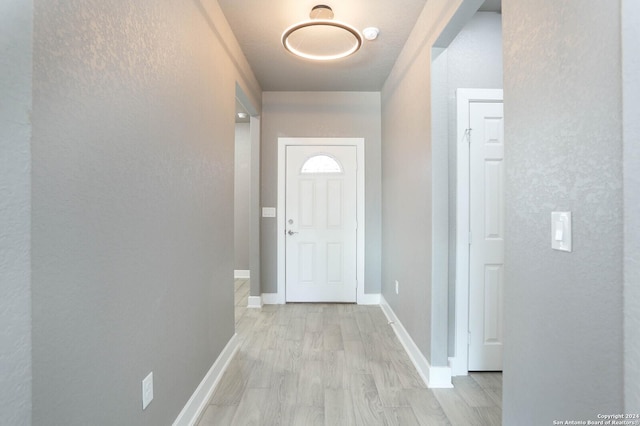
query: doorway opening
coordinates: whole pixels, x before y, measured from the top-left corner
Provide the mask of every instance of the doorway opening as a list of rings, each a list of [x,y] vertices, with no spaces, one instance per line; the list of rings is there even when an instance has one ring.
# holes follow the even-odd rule
[[[250,277],[250,232],[251,178],[251,151],[250,128],[250,116],[247,110],[236,97],[235,108],[235,131],[234,154],[234,302],[236,323],[247,308],[250,285],[249,281]]]
[[[502,29],[499,2],[493,7],[486,8],[488,2],[476,11],[477,6],[468,1],[468,7],[460,7],[432,48],[431,88],[432,92],[432,137],[433,185],[432,189],[433,217],[433,291],[432,300],[442,302],[432,306],[432,323],[439,324],[432,336],[432,355],[437,365],[447,365],[452,376],[468,375],[468,357],[469,321],[468,302],[464,308],[460,308],[460,299],[468,296],[468,281],[464,282],[464,275],[468,276],[468,269],[458,263],[458,251],[468,249],[468,233],[458,228],[458,209],[469,203],[468,199],[459,199],[460,169],[458,151],[469,148],[465,132],[469,125],[464,126],[461,134],[457,134],[459,122],[456,101],[456,90],[461,87],[501,89],[502,85]],[[439,325],[447,323],[444,333]],[[442,347],[446,345],[446,351],[442,354]]]
[[[260,120],[255,108],[240,86],[236,83],[235,112],[234,171],[234,308],[236,323],[243,316],[247,308],[261,307],[259,276],[259,204]]]
[[[470,370],[483,371],[502,371],[503,326],[502,319],[503,306],[502,297],[503,290],[504,240],[504,184],[503,162],[504,148],[502,102],[502,89],[457,89],[457,138],[459,142],[457,149],[456,279],[455,298],[455,318],[456,338],[452,369],[453,375],[466,375]]]

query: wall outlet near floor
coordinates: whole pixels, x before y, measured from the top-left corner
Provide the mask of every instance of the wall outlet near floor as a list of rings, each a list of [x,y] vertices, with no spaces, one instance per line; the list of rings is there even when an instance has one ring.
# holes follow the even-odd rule
[[[395,290],[396,294],[399,294],[399,281],[397,280],[395,280]]]
[[[144,378],[142,382],[142,405],[143,411],[153,399],[153,372],[150,372],[147,377]]]

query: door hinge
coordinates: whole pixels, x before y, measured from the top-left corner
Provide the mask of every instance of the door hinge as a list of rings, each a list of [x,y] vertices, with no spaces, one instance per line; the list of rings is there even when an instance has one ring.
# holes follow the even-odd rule
[[[467,345],[470,346],[471,338],[471,333],[472,332],[468,331],[468,338]]]
[[[470,144],[471,142],[471,133],[472,129],[471,128],[467,128],[465,131],[466,138],[468,143]]]
[[[468,244],[471,245],[472,243],[472,233],[473,232],[469,231],[468,236]]]

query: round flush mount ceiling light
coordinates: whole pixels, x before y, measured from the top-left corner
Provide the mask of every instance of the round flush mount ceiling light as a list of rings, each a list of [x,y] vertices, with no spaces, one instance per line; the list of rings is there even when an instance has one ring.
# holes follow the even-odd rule
[[[344,23],[333,20],[334,14],[331,8],[325,5],[317,5],[312,8],[310,15],[311,19],[294,25],[285,30],[282,36],[282,43],[286,50],[295,55],[304,58],[317,61],[324,61],[340,59],[351,55],[361,48],[363,40],[358,30]]]

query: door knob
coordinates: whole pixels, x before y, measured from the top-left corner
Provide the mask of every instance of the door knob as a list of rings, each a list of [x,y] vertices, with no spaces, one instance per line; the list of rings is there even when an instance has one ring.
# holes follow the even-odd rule
[[[296,231],[288,230],[288,232],[286,232],[290,235],[293,235],[299,233]]]

